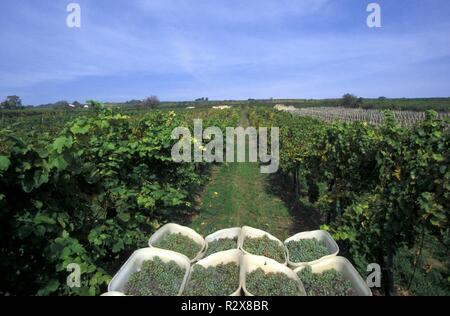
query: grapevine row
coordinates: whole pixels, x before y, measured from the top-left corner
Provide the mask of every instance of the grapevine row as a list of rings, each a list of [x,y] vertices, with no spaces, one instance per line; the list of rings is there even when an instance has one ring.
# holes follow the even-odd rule
[[[382,111],[369,109],[340,108],[338,107],[323,107],[301,108],[297,108],[290,106],[288,107],[279,105],[275,107],[277,110],[284,111],[303,117],[314,117],[322,120],[328,122],[340,121],[343,122],[364,121],[376,125],[381,125],[385,123],[385,116]],[[392,113],[397,121],[403,126],[410,127],[426,119],[426,112],[410,111],[393,111]],[[447,112],[438,113],[438,117],[442,119],[449,118],[450,116]]]
[[[279,126],[281,130],[280,137],[280,176],[293,179],[292,190],[298,194],[300,200],[320,211],[326,218],[323,228],[328,230],[348,248],[354,259],[362,263],[380,263],[387,273],[383,279],[387,293],[392,292],[392,261],[399,247],[414,245],[425,229],[444,243],[448,239],[450,210],[450,133],[447,127],[450,120],[439,118],[435,112],[427,112],[425,119],[411,128],[405,128],[398,124],[392,113],[388,112],[383,125],[372,125],[365,122],[346,123],[342,122],[327,123],[310,117],[302,117],[284,112],[269,110],[253,110],[250,114],[251,122],[258,126]],[[365,271],[366,266],[360,265],[361,270]]]
[[[204,118],[205,127],[211,124],[223,128],[236,125],[239,119],[238,111],[231,110],[199,113],[156,111],[143,115],[130,117],[122,114],[113,114],[111,110],[100,109],[96,115],[81,116],[69,123],[53,137],[49,134],[25,133],[7,129],[0,131],[0,231],[1,281],[0,295],[12,294],[17,295],[94,295],[104,292],[111,276],[133,249],[145,247],[150,234],[162,224],[183,218],[191,213],[194,193],[204,182],[204,174],[208,166],[201,163],[174,163],[171,157],[171,148],[174,142],[171,138],[172,129],[181,126],[192,127],[193,117]],[[81,287],[70,288],[66,284],[68,265],[79,264],[81,271]]]

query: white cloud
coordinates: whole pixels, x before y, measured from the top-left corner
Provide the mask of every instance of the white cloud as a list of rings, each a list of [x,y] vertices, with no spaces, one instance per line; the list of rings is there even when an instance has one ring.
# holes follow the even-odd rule
[[[317,12],[327,4],[330,0],[230,0],[222,1],[200,0],[169,0],[154,0],[150,1],[146,0],[139,0],[135,2],[138,8],[151,15],[166,21],[187,20],[191,20],[196,19],[200,21],[209,20],[227,22],[245,22],[264,21],[283,18],[286,14],[301,16]]]
[[[31,28],[19,27],[15,30],[0,30],[2,41],[13,45],[5,45],[0,52],[2,58],[0,72],[2,90],[26,89],[44,83],[75,82],[91,76],[116,78],[143,74],[154,78],[177,77],[179,82],[172,85],[159,82],[148,82],[160,89],[158,94],[169,99],[206,95],[221,97],[250,97],[278,92],[278,96],[294,96],[304,92],[333,90],[374,74],[400,72],[431,60],[450,56],[449,23],[432,23],[425,29],[396,33],[395,29],[369,33],[359,29],[352,31],[328,28],[287,29],[285,21],[330,14],[327,9],[332,2],[328,0],[275,0],[271,1],[251,0],[225,0],[221,1],[203,0],[143,0],[130,3],[128,12],[103,12],[103,7],[96,2],[89,2],[83,7],[81,30],[69,30],[59,25],[65,20],[52,20],[49,12],[30,8],[22,4],[20,19],[30,24]],[[15,65],[7,64],[8,57],[16,61]]]

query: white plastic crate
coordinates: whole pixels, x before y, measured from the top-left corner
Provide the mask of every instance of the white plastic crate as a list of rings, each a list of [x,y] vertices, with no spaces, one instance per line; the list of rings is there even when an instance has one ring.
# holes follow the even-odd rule
[[[124,293],[115,291],[109,291],[111,292],[107,292],[100,295],[101,296],[126,296]]]
[[[339,252],[339,248],[337,244],[330,234],[326,231],[322,230],[314,230],[316,231],[311,231],[298,233],[289,238],[285,240],[284,244],[287,249],[287,243],[290,241],[297,241],[303,239],[316,239],[324,243],[327,248],[329,255],[324,256],[316,260],[308,262],[295,262],[291,261],[289,254],[289,250],[287,250],[288,258],[288,264],[291,268],[295,268],[306,265],[311,265],[320,261],[324,259],[336,256]]]
[[[277,238],[269,233],[263,230],[258,229],[247,226],[243,226],[241,232],[238,242],[238,247],[246,254],[252,254],[245,250],[244,246],[244,242],[246,237],[253,238],[259,238],[265,236],[267,236],[269,239],[277,241],[284,250],[284,262],[279,262],[285,265],[287,264],[287,256],[288,258],[287,250],[282,241],[281,241]]]
[[[178,295],[181,295],[183,289],[189,274],[190,266],[190,260],[186,256],[179,253],[159,248],[152,247],[150,248],[146,248],[140,249],[134,252],[116,274],[108,285],[108,292],[119,292],[124,293],[125,286],[131,274],[140,270],[144,261],[151,260],[156,257],[159,257],[165,263],[172,261],[176,262],[179,266],[185,270],[185,274],[181,283]]]
[[[202,254],[202,258],[205,257],[206,253],[207,252],[209,243],[216,240],[228,238],[228,239],[232,239],[236,238],[237,239],[235,248],[238,249],[238,240],[241,233],[241,228],[239,227],[235,227],[233,228],[229,228],[220,230],[213,233],[205,237],[205,241],[206,245],[204,250]]]
[[[242,258],[241,275],[240,279],[241,279],[242,288],[246,296],[255,296],[247,290],[246,285],[246,278],[247,274],[252,272],[260,267],[265,273],[282,273],[294,280],[295,280],[298,285],[299,291],[299,296],[305,296],[306,294],[303,285],[295,272],[293,271],[285,265],[281,264],[274,260],[266,257],[247,254],[244,254]]]
[[[216,266],[222,263],[225,264],[232,262],[234,262],[238,265],[239,269],[239,284],[234,292],[229,294],[229,296],[240,296],[241,292],[241,288],[240,271],[242,263],[242,252],[237,249],[232,249],[234,250],[229,250],[215,253],[199,261],[191,266],[190,272],[183,290],[187,289],[193,268],[197,265],[200,265],[206,268],[212,266]]]
[[[177,234],[179,233],[185,236],[191,238],[195,242],[201,247],[197,254],[194,258],[189,258],[191,262],[195,262],[200,259],[205,248],[206,244],[204,238],[199,234],[192,229],[184,226],[172,223],[168,223],[157,230],[150,238],[148,243],[150,247],[155,247],[155,244],[169,234]]]
[[[347,258],[336,256],[324,259],[311,265],[310,266],[313,273],[321,273],[328,270],[333,269],[343,274],[344,278],[348,279],[351,283],[355,296],[372,296],[372,292],[364,280]],[[294,271],[296,274],[307,266],[303,266],[295,269]]]

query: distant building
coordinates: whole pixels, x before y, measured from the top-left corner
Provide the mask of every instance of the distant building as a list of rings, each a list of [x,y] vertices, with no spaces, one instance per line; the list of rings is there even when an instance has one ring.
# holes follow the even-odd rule
[[[275,110],[282,111],[290,111],[295,110],[295,107],[293,106],[286,106],[283,104],[276,104],[274,107]]]
[[[231,106],[225,105],[220,105],[218,106],[214,106],[211,108],[215,109],[219,109],[221,110],[231,108]]]

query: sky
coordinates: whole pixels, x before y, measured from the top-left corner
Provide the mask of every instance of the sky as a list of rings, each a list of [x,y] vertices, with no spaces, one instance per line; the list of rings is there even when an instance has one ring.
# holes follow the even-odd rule
[[[9,95],[19,95],[25,104],[40,104],[63,100],[84,102],[89,99],[117,102],[157,95],[163,101],[191,100],[202,96],[217,100],[259,98],[336,98],[348,92],[364,97],[450,97],[450,0],[172,0],[1,0],[0,5],[0,100]],[[365,22],[369,13],[365,10],[370,2],[377,2],[381,8],[381,28],[369,28]],[[69,28],[65,22],[69,13],[65,10],[70,2],[79,3],[81,10],[81,28]]]

